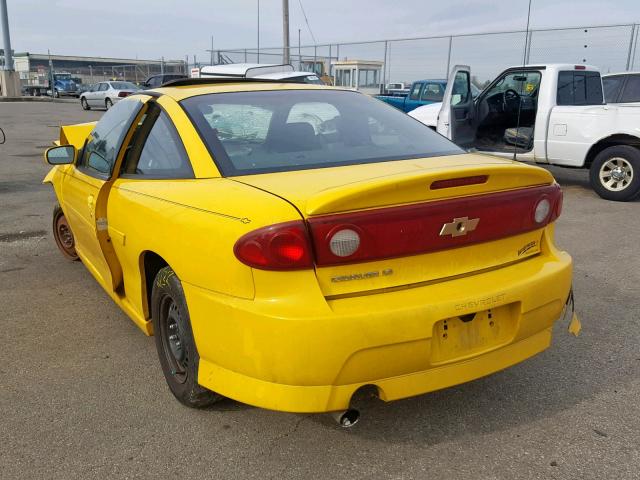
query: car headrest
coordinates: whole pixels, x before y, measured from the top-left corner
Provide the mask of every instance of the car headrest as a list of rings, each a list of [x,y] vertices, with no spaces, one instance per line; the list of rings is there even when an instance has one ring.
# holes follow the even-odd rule
[[[314,129],[310,123],[304,122],[295,122],[281,125],[275,128],[269,133],[269,137],[266,142],[270,150],[281,153],[299,151],[305,151],[319,149],[320,145]]]

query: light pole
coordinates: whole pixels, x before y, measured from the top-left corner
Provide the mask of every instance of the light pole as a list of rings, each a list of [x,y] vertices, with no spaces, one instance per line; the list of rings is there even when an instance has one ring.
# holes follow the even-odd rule
[[[9,71],[13,71],[13,62],[9,28],[8,17],[7,5],[6,0],[0,0],[0,14],[2,25],[3,36],[4,52],[4,65],[3,70]]]
[[[299,70],[302,70],[302,66],[301,47],[301,29],[298,29],[298,54],[299,58],[298,65]]]
[[[257,0],[257,59],[256,63],[260,63],[260,0]]]
[[[290,49],[289,26],[289,4],[288,0],[283,0],[283,64],[290,64]]]
[[[2,26],[4,50],[4,64],[3,69],[0,73],[0,95],[5,96],[20,96],[20,82],[19,77],[14,70],[13,65],[12,51],[11,47],[7,6],[6,0],[0,0],[0,18]]]

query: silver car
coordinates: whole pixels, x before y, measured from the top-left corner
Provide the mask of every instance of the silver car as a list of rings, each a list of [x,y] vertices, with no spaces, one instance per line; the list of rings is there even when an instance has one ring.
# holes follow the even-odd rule
[[[85,110],[89,110],[92,108],[104,108],[108,110],[110,107],[121,99],[141,89],[138,86],[130,82],[122,81],[108,81],[98,83],[92,86],[90,90],[83,92],[80,96],[81,107]]]

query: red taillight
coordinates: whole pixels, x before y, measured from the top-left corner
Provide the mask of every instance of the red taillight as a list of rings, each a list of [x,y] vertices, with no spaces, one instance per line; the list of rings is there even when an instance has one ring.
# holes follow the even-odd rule
[[[313,261],[311,248],[305,225],[302,221],[294,221],[261,228],[246,234],[237,241],[234,247],[234,252],[237,258],[246,265],[259,269],[272,270],[293,270],[313,268]]]
[[[563,192],[559,188],[559,192],[558,197],[556,203],[554,220],[558,218],[561,215],[563,206]]]
[[[308,220],[314,245],[317,265],[322,266],[377,260],[388,258],[413,255],[471,245],[516,235],[541,228],[556,219],[559,214],[558,204],[561,194],[558,184],[430,202],[397,207],[384,208],[352,213],[313,217]],[[345,229],[358,232],[359,240],[358,248],[348,256],[336,255],[330,244],[335,232]],[[536,209],[543,200],[549,203],[539,214],[536,222]]]
[[[312,217],[307,220],[311,238],[304,222],[298,221],[276,224],[247,233],[235,243],[234,252],[237,258],[246,265],[263,270],[295,270],[313,268],[314,264],[311,241],[315,250],[315,264],[321,266],[353,263],[420,254],[466,246],[512,236],[542,228],[559,217],[562,206],[562,193],[558,184],[491,193],[404,206],[383,208],[350,213]]]
[[[119,91],[118,96],[119,98],[123,98],[128,96],[132,93],[130,92]]]
[[[432,182],[430,188],[431,190],[463,186],[479,184],[486,183],[488,179],[488,175],[480,175],[478,176],[474,176],[464,177],[449,179],[439,180]]]
[[[575,70],[586,70],[586,66],[582,65],[576,65],[574,66]]]

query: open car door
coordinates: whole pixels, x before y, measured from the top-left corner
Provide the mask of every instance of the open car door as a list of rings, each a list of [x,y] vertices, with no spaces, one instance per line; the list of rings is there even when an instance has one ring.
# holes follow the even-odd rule
[[[474,106],[471,88],[471,72],[469,66],[456,65],[452,70],[449,77],[437,123],[437,132],[451,139],[455,143],[461,146],[470,146],[473,142],[475,138],[474,113]]]
[[[117,177],[122,159],[126,153],[126,147],[139,118],[143,115],[144,101],[128,99],[118,103],[103,116],[88,136],[75,163],[72,165],[61,184],[61,203],[76,240],[75,247],[83,262],[109,292],[119,290],[123,283],[122,269],[109,236],[107,218],[107,201],[111,187]]]

